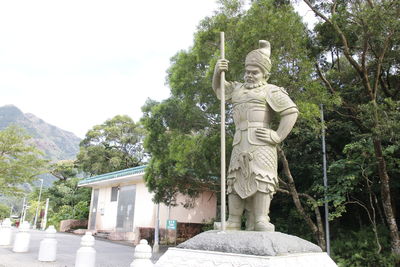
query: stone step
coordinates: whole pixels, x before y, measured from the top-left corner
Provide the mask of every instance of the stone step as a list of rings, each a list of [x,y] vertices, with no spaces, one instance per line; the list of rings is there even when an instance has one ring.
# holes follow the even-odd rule
[[[112,232],[102,231],[97,231],[97,233],[95,233],[95,236],[98,237],[108,239],[108,238],[111,233]]]

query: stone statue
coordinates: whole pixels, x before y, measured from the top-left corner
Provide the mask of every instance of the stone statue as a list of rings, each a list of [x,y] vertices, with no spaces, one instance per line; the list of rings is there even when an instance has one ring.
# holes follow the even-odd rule
[[[236,129],[233,142],[233,149],[227,176],[228,211],[229,217],[226,223],[226,230],[241,230],[241,216],[245,211],[246,219],[246,230],[253,231],[274,231],[275,227],[270,222],[268,215],[271,201],[278,185],[277,170],[277,151],[276,146],[285,139],[292,129],[297,119],[298,113],[297,107],[283,88],[267,83],[270,74],[271,66],[270,55],[271,51],[269,41],[259,40],[260,48],[250,52],[245,59],[245,66],[244,83],[225,81],[225,98],[233,104],[233,117]],[[215,94],[220,98],[220,75],[222,71],[228,71],[228,60],[220,59],[216,65],[212,84]],[[274,114],[278,114],[280,118],[279,126],[276,131],[271,129],[271,122]]]

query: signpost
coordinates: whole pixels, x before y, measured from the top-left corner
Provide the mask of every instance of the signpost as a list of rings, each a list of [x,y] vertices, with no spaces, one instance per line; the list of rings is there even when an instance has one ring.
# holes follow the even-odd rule
[[[177,232],[177,220],[167,220],[166,226],[167,234],[167,242],[171,244],[176,244]]]
[[[169,230],[177,230],[177,220],[167,220],[167,227],[165,227]]]

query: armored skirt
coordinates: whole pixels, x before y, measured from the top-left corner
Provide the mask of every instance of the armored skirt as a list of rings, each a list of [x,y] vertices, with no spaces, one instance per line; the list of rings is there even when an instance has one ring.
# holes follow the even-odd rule
[[[271,194],[275,193],[278,184],[277,173],[277,154],[276,145],[273,145],[257,140],[255,134],[255,130],[261,127],[268,128],[268,124],[260,122],[251,122],[247,122],[245,127],[237,128],[235,135],[234,142],[227,178],[227,182],[228,186],[227,193],[236,193],[243,199],[250,197],[256,192],[260,191]],[[241,105],[249,106],[253,106],[246,111],[250,112],[254,110],[254,105],[246,103]]]

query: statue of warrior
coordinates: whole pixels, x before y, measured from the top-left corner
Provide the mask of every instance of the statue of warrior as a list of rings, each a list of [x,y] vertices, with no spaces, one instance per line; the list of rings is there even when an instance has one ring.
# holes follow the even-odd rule
[[[267,83],[270,74],[271,66],[270,54],[271,50],[269,41],[260,40],[260,48],[250,52],[245,59],[245,66],[244,83],[225,81],[225,98],[233,104],[233,117],[236,129],[233,141],[233,149],[227,176],[228,211],[229,217],[226,223],[226,230],[241,230],[241,215],[246,212],[246,230],[255,231],[275,231],[275,226],[271,224],[268,216],[271,202],[278,185],[277,168],[277,145],[285,139],[292,129],[298,117],[298,108],[283,88]],[[216,64],[212,86],[219,99],[221,94],[220,85],[222,71],[228,71],[228,60],[220,59]],[[272,118],[276,113],[280,118],[278,129],[274,131],[271,127]]]

